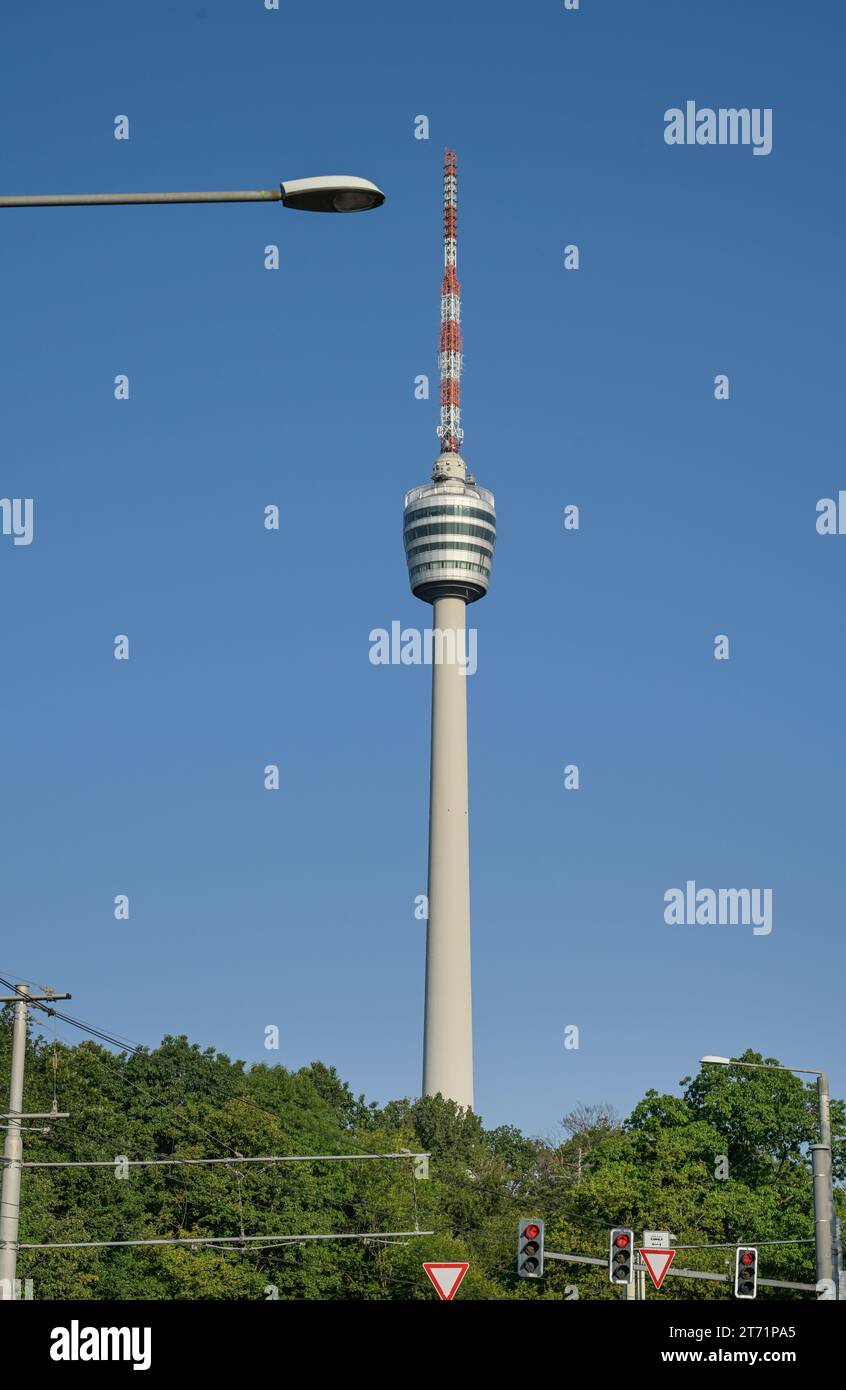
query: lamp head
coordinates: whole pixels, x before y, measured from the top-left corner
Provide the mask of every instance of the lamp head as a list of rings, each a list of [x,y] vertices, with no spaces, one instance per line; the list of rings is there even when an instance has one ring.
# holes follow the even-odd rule
[[[368,180],[348,175],[334,175],[287,181],[281,185],[282,202],[284,206],[314,212],[353,212],[375,208],[384,202],[385,196],[377,186]]]

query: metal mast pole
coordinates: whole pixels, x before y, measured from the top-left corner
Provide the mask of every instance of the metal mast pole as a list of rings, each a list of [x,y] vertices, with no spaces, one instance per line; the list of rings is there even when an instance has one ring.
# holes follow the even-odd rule
[[[829,1278],[835,1281],[835,1298],[840,1298],[839,1279],[841,1258],[839,1248],[837,1216],[834,1203],[832,1138],[831,1133],[829,1084],[827,1074],[820,1071],[817,1078],[819,1109],[820,1144],[812,1147],[812,1161],[814,1180],[815,1220],[815,1235],[817,1242],[818,1279]],[[822,1263],[826,1271],[821,1272],[821,1248],[823,1244],[827,1246],[828,1256]],[[817,1187],[818,1183],[817,1170],[818,1163],[824,1166],[824,1173],[820,1173],[820,1190],[818,1203]],[[829,1213],[827,1223],[823,1214],[826,1209]]]
[[[2,1183],[0,1194],[0,1299],[16,1299],[15,1286],[19,1232],[22,1149],[22,1118],[40,1118],[36,1115],[22,1116],[22,1109],[27,1033],[28,1007],[29,1003],[71,998],[69,994],[30,995],[28,987],[21,983],[12,999],[0,996],[0,1003],[14,1002],[15,1010],[13,1023],[8,1112],[4,1144]]]
[[[454,152],[447,150],[444,157],[443,190],[443,243],[444,271],[441,290],[441,325],[439,362],[440,376],[440,399],[441,405],[439,434],[441,452],[459,455],[463,436],[460,420],[460,381],[463,363],[462,349],[460,285],[457,278],[457,158]]]
[[[14,1283],[16,1274],[19,1221],[22,1150],[21,1119],[28,1011],[26,997],[18,997],[15,1003],[9,1093],[9,1112],[4,1144],[2,1186],[0,1197],[0,1296],[14,1297]],[[28,986],[19,985],[18,996],[28,996]]]
[[[829,1176],[830,1149],[821,1144],[813,1144],[811,1148],[817,1282],[833,1282],[833,1237],[830,1213]]]

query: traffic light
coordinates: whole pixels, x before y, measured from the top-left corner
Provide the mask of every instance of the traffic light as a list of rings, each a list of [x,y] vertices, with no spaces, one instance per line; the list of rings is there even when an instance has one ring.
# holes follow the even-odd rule
[[[734,1285],[734,1294],[736,1298],[754,1299],[757,1293],[758,1263],[758,1252],[756,1248],[742,1246],[737,1248]]]
[[[540,1279],[543,1275],[544,1241],[544,1222],[539,1219],[524,1219],[519,1222],[518,1241],[518,1275],[527,1278]]]
[[[609,1279],[612,1284],[629,1284],[633,1278],[634,1242],[634,1231],[628,1228],[615,1228],[611,1230],[609,1260]]]

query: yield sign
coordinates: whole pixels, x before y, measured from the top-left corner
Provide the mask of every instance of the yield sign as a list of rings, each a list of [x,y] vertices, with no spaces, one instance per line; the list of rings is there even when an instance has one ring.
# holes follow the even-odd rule
[[[676,1252],[672,1249],[641,1249],[639,1253],[649,1273],[656,1290],[660,1290],[665,1277]]]
[[[428,1276],[435,1287],[442,1301],[452,1301],[461,1283],[469,1268],[469,1262],[445,1263],[424,1262],[423,1267]]]

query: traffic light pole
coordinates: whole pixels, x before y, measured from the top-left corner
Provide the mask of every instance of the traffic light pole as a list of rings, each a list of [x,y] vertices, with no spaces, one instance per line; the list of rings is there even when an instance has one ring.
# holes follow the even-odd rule
[[[820,1141],[819,1146],[812,1146],[812,1165],[814,1188],[815,1220],[815,1235],[817,1242],[818,1279],[829,1278],[835,1281],[835,1297],[841,1297],[839,1278],[842,1258],[840,1249],[839,1226],[834,1203],[832,1138],[831,1133],[829,1085],[826,1072],[820,1072],[817,1079],[818,1089]],[[816,1147],[821,1150],[820,1158],[824,1161],[825,1172],[818,1183]],[[828,1222],[819,1219],[826,1209],[829,1213]],[[821,1242],[825,1247],[826,1255],[821,1250]],[[823,1264],[828,1272],[821,1272]]]
[[[831,1146],[822,1143],[811,1145],[813,1185],[814,1221],[817,1277],[818,1281],[834,1284],[833,1227],[831,1216],[830,1183]]]

